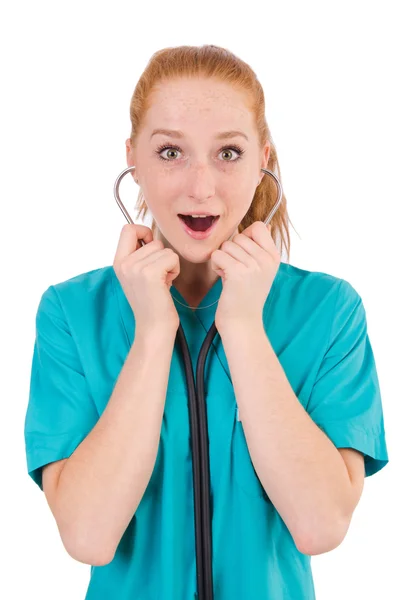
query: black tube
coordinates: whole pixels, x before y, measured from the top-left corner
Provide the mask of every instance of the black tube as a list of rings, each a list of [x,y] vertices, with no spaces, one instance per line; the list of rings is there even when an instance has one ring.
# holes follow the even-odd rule
[[[204,374],[205,364],[210,346],[217,332],[215,321],[207,334],[199,353],[197,365],[196,377],[197,393],[195,385],[193,369],[191,359],[182,325],[179,325],[176,338],[180,345],[185,368],[188,391],[189,420],[190,424],[193,470],[196,564],[196,572],[198,600],[213,600],[212,553],[212,507],[210,501],[210,487],[207,415],[204,388]]]

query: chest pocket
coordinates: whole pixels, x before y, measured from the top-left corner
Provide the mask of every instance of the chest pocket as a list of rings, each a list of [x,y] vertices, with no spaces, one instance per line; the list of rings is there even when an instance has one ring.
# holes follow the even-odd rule
[[[232,446],[233,450],[233,459],[235,476],[237,483],[247,495],[255,497],[263,497],[264,501],[271,502],[258,477],[252,462],[245,436],[241,421],[235,419],[235,426],[233,434],[233,442]]]

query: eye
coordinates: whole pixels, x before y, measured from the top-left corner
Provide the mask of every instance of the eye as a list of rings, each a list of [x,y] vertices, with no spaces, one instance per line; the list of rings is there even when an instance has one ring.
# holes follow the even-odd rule
[[[160,160],[171,162],[175,159],[165,158],[161,154],[166,150],[171,150],[179,152],[182,152],[181,148],[177,146],[172,146],[167,144],[163,144],[156,149],[156,152]],[[241,158],[245,151],[241,147],[237,145],[231,146],[225,146],[220,149],[218,154],[226,151],[231,150],[237,153],[237,157],[233,160],[226,160],[221,162],[237,162]]]

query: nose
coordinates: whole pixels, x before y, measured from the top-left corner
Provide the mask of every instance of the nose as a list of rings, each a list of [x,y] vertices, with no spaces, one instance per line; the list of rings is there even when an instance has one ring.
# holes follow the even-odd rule
[[[215,182],[209,166],[202,163],[200,163],[193,166],[189,165],[187,169],[185,187],[189,197],[194,198],[197,200],[204,201],[214,196],[215,192]]]

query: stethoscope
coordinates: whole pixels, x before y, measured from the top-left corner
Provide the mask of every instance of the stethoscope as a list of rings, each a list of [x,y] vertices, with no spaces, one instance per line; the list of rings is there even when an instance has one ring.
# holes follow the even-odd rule
[[[207,334],[199,353],[196,372],[197,392],[195,386],[192,363],[185,335],[181,323],[177,331],[176,338],[179,342],[182,352],[188,388],[188,398],[190,429],[192,444],[194,503],[196,562],[196,569],[198,596],[198,600],[213,600],[212,557],[212,535],[210,505],[210,487],[209,474],[208,433],[206,405],[204,394],[204,372],[207,355],[215,336],[218,332],[214,322]],[[114,196],[128,223],[133,224],[132,220],[120,199],[118,191],[121,179],[129,172],[134,170],[135,166],[124,169],[117,178],[114,185]],[[271,171],[262,168],[261,171],[271,176],[277,185],[278,189],[278,198],[264,223],[268,224],[281,203],[283,193],[280,181]],[[143,240],[139,240],[142,247],[146,244]]]

